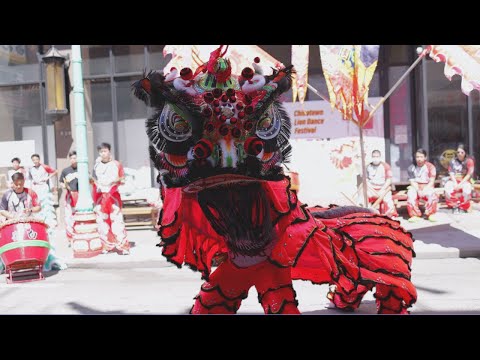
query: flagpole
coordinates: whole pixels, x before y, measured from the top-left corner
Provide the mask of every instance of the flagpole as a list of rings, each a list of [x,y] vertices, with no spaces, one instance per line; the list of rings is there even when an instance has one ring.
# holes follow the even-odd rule
[[[418,64],[428,52],[427,50],[424,50],[419,56],[416,60],[409,68],[400,78],[387,93],[384,97],[381,98],[379,102],[378,102],[370,113],[368,117],[363,124],[367,124],[369,120],[373,117],[373,115],[378,109],[391,95],[398,87],[404,80],[409,74]]]
[[[330,100],[329,100],[324,96],[318,92],[318,90],[314,88],[314,87],[309,84],[307,84],[307,87],[311,90],[318,96],[329,103],[330,103]]]
[[[360,125],[360,122],[358,122],[359,131],[360,139],[361,162],[362,164],[362,185],[363,189],[364,207],[369,207],[368,197],[367,178],[366,164],[365,157],[364,143],[363,134],[363,126]]]

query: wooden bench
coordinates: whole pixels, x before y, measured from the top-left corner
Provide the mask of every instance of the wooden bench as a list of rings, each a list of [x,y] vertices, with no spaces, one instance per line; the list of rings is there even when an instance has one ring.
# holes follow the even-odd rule
[[[407,206],[407,191],[409,190],[402,190],[398,191],[393,191],[392,196],[396,208],[400,208],[404,206]],[[444,202],[444,188],[442,187],[435,187],[435,191],[439,199],[439,205],[443,204]],[[436,181],[435,185],[440,185]]]
[[[158,211],[155,207],[148,205],[146,199],[132,199],[130,200],[123,200],[123,204],[124,206],[122,210],[126,227],[149,226],[153,227],[156,223],[156,218],[158,214]]]

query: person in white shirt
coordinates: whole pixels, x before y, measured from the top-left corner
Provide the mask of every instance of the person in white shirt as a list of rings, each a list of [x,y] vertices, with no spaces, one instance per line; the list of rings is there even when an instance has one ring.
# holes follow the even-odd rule
[[[124,178],[124,169],[120,162],[112,159],[110,143],[102,143],[97,148],[100,155],[95,164],[93,172],[94,184],[94,201],[95,205],[94,210],[97,216],[98,231],[103,244],[103,253],[114,251],[122,255],[128,255],[130,247],[128,242],[122,210],[122,203],[118,187],[121,185]]]
[[[370,204],[375,204],[381,196],[382,197],[379,208],[380,213],[392,217],[398,217],[398,213],[393,201],[391,188],[392,178],[392,171],[390,165],[381,159],[381,152],[375,149],[372,153],[372,162],[367,165],[367,174],[368,200]],[[361,191],[359,195],[362,195]]]
[[[7,185],[9,189],[13,189],[14,187],[14,183],[12,179],[13,174],[18,173],[22,173],[26,178],[27,173],[24,167],[20,165],[21,161],[18,157],[14,157],[11,161],[12,165],[12,169],[8,170],[7,177]],[[25,186],[28,187],[28,183],[25,183]]]

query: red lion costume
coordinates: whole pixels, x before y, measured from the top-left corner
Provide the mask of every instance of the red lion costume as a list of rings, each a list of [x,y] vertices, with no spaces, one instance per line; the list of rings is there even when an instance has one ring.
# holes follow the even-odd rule
[[[353,207],[309,208],[297,199],[296,192],[290,189],[290,179],[284,175],[281,164],[287,162],[291,149],[289,142],[290,120],[277,99],[291,87],[292,66],[274,70],[272,75],[265,76],[247,66],[238,77],[231,74],[231,63],[223,58],[222,47],[211,53],[210,60],[194,72],[186,67],[179,72],[174,67],[166,76],[153,71],[132,86],[136,96],[158,110],[147,122],[147,133],[151,142],[150,155],[160,173],[159,177],[163,206],[159,220],[162,254],[179,267],[185,264],[200,272],[206,281],[202,286],[190,313],[196,314],[219,313],[236,313],[251,287],[255,286],[265,313],[298,314],[296,295],[291,283],[295,279],[308,280],[316,284],[330,283],[329,298],[337,308],[350,311],[358,307],[364,294],[374,288],[378,313],[403,314],[416,300],[416,290],[410,280],[413,251],[412,235],[390,218],[374,214],[368,209]],[[213,265],[219,266],[212,272]]]

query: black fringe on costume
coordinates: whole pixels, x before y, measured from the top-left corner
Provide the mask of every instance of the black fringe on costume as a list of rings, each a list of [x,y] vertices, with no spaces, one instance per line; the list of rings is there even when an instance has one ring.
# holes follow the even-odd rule
[[[229,248],[232,252],[244,255],[251,256],[260,255],[263,249],[272,241],[273,233],[273,225],[270,212],[270,206],[268,198],[261,184],[257,183],[252,183],[241,186],[231,186],[227,185],[201,191],[198,195],[198,201],[207,219],[218,234],[225,236]]]

